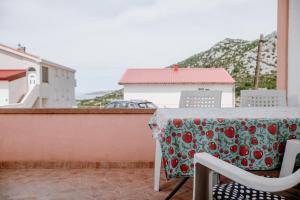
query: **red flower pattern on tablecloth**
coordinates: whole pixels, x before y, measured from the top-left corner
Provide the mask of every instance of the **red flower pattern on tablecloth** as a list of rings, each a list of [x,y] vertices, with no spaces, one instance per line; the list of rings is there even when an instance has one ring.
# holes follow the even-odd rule
[[[163,163],[165,168],[167,179],[179,176],[193,176],[193,163],[194,153],[207,152],[218,158],[247,170],[267,170],[279,167],[285,148],[285,144],[288,139],[300,139],[300,119],[285,119],[281,120],[273,119],[220,119],[190,118],[192,119],[173,119],[168,123],[166,127],[161,127],[162,132],[159,138],[161,146]]]

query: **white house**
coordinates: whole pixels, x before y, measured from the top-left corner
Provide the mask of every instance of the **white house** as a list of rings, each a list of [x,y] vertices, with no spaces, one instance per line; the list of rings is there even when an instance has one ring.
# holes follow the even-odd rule
[[[221,103],[222,107],[234,107],[234,99],[235,93],[234,80],[225,69],[221,68],[179,68],[175,67],[173,68],[156,68],[146,69],[142,68],[136,69],[127,69],[119,82],[119,84],[124,86],[124,100],[141,99],[150,101],[154,103],[159,107],[175,108],[179,106],[180,95],[182,90],[215,90],[222,91],[222,98]]]
[[[54,108],[71,107],[75,106],[75,89],[76,85],[75,76],[75,70],[49,61],[28,53],[25,51],[25,47],[20,47],[16,49],[0,44],[0,108],[10,107],[25,108],[35,107],[44,108]]]

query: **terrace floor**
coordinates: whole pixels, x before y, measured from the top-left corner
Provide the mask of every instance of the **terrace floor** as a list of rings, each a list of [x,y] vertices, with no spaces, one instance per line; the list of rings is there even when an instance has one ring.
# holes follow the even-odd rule
[[[164,176],[162,176],[162,192],[155,192],[153,189],[153,168],[139,168],[137,169],[0,169],[0,200],[85,200],[112,200],[116,199],[133,200],[141,199],[156,200],[162,200],[169,194],[178,181],[178,180],[165,181]],[[173,199],[178,200],[192,199],[192,179],[189,179],[187,183],[183,186]]]
[[[0,200],[100,200],[113,200],[117,199],[132,200],[142,199],[149,200],[162,200],[168,195],[180,179],[174,179],[166,182],[162,173],[161,184],[162,192],[155,192],[153,189],[153,168],[138,168],[136,169],[0,169]],[[186,184],[182,187],[174,197],[173,200],[188,200],[192,199],[192,190],[193,180],[191,177]],[[300,184],[298,186],[282,194],[290,200],[300,199]],[[223,182],[227,180],[223,179]]]

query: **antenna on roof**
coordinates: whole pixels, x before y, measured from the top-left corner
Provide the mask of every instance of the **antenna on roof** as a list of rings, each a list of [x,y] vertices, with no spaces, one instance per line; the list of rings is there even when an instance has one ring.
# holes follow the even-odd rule
[[[19,42],[17,50],[24,53],[25,51],[26,53],[26,47],[21,45]]]
[[[179,65],[178,64],[174,64],[173,67],[173,71],[176,72],[179,70]]]

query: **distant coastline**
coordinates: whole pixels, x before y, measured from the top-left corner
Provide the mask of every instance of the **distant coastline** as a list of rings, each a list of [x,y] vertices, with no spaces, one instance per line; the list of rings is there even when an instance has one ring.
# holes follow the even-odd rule
[[[85,93],[80,93],[76,94],[76,100],[80,100],[93,99],[97,97],[101,97],[114,91],[115,90],[102,90],[104,91],[100,91]]]

